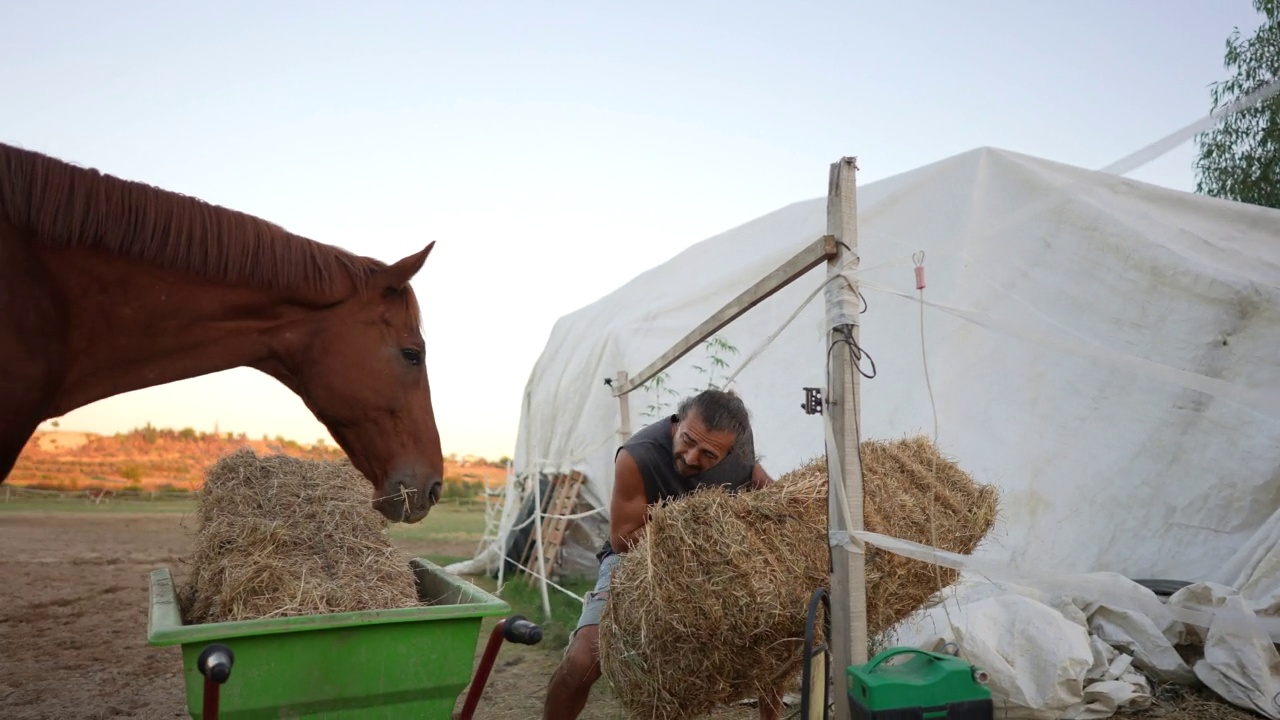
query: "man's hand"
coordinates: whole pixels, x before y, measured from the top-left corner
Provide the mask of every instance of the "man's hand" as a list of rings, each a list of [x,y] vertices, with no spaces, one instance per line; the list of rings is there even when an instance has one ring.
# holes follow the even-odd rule
[[[753,490],[758,490],[763,488],[774,481],[758,462],[753,468],[751,478]]]

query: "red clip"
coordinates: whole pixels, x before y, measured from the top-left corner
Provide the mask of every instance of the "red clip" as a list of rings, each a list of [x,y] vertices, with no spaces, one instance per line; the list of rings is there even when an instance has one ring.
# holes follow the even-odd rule
[[[923,262],[926,256],[923,250],[913,254],[912,258],[915,266],[916,286],[918,290],[923,290],[926,286],[925,281]]]

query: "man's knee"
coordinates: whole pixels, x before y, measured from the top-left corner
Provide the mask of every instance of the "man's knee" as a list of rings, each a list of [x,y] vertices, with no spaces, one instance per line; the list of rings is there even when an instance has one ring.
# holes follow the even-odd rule
[[[593,684],[599,677],[601,673],[598,652],[598,625],[586,625],[575,632],[565,656],[564,662],[578,679]]]

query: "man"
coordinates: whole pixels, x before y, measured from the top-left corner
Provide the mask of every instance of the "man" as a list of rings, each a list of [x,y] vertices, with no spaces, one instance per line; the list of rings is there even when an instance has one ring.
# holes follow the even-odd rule
[[[585,706],[592,686],[602,675],[598,655],[598,627],[607,598],[610,576],[622,557],[644,534],[650,506],[708,485],[724,485],[732,491],[761,488],[773,481],[755,460],[754,445],[748,414],[743,402],[732,392],[709,389],[682,401],[675,414],[643,428],[620,447],[615,456],[615,477],[611,501],[610,534],[598,556],[601,563],[595,590],[587,594],[580,620],[562,661],[550,681],[544,708],[544,720],[576,719]],[[760,698],[760,717],[764,720],[778,720],[781,710],[781,691],[770,698]]]

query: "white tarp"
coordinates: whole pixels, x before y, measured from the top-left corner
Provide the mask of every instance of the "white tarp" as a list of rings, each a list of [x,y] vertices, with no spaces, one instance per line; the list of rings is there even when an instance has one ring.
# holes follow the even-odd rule
[[[1002,492],[1001,520],[977,557],[1012,569],[1209,581],[1245,592],[1234,604],[1260,612],[1280,604],[1280,517],[1280,344],[1280,212],[1175,191],[1000,150],[979,149],[858,188],[859,283],[869,305],[861,320],[861,344],[874,362],[875,378],[861,380],[862,437],[889,438],[933,431],[934,417],[922,365],[921,320],[911,256],[923,250],[926,275],[924,329],[940,447],[979,481],[997,484]],[[557,323],[527,383],[514,462],[516,475],[577,470],[588,476],[584,499],[606,519],[620,405],[604,382],[621,370],[636,373],[732,298],[826,232],[826,198],[791,205],[697,244]],[[718,333],[740,350],[716,376],[738,372],[733,386],[752,410],[757,448],[766,469],[776,476],[824,452],[823,418],[802,412],[803,387],[825,387],[824,268],[816,268]],[[683,393],[706,384],[704,352],[698,348],[671,368],[668,383]],[[645,409],[663,398],[639,390],[630,397],[632,430],[651,420]],[[491,554],[453,567],[464,573],[495,562]],[[776,337],[770,338],[810,296],[811,301]],[[589,558],[590,538],[572,557]]]

